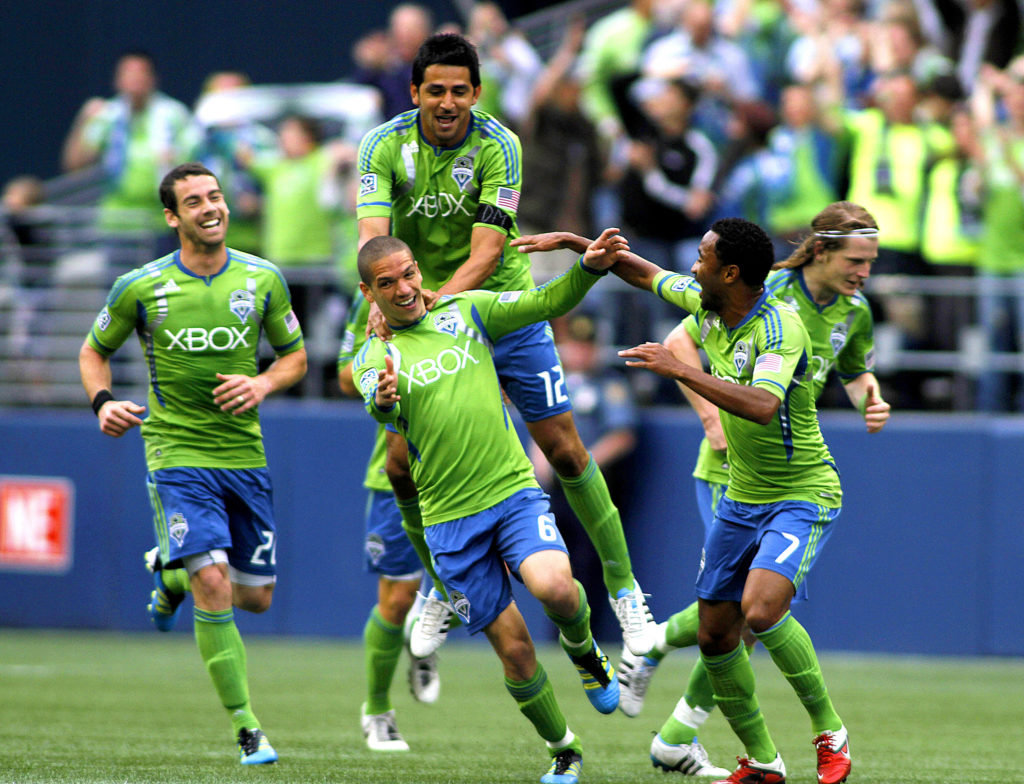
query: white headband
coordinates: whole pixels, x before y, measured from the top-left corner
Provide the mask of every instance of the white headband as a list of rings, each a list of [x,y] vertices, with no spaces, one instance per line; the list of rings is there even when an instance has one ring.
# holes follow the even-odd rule
[[[879,234],[878,228],[867,227],[850,230],[849,232],[843,232],[839,230],[828,230],[814,233],[815,237],[830,238],[869,237],[877,237]]]

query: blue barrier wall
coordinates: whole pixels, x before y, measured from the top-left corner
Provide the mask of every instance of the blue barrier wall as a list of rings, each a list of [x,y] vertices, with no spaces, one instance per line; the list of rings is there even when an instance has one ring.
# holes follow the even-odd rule
[[[1018,570],[1024,561],[1024,489],[1018,475],[1024,451],[1024,420],[899,414],[881,435],[868,437],[856,414],[825,413],[822,427],[842,473],[846,502],[836,530],[809,579],[811,601],[795,609],[821,649],[927,653],[1024,655],[1024,625],[1019,621],[1024,589]],[[149,582],[140,556],[153,542],[141,442],[137,430],[118,440],[100,436],[94,416],[86,412],[0,412],[0,475],[66,477],[75,487],[73,560],[63,574],[38,574],[0,569],[0,625],[144,629]],[[274,485],[280,543],[277,554],[280,579],[272,609],[262,617],[239,613],[245,632],[357,636],[375,597],[375,581],[362,571],[363,470],[374,425],[355,403],[272,402],[263,407],[264,430]],[[629,468],[636,489],[624,516],[634,564],[656,617],[662,618],[690,602],[702,536],[690,474],[701,432],[693,416],[682,410],[656,409],[644,413],[639,453]],[[538,635],[549,625],[532,600],[521,601],[528,622]]]

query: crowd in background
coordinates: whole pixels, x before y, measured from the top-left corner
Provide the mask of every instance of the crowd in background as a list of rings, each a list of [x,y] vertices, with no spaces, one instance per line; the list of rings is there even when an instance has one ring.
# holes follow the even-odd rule
[[[876,318],[903,348],[953,352],[973,329],[986,352],[1024,352],[1024,52],[1018,0],[632,0],[602,17],[569,19],[557,50],[541,54],[493,2],[476,2],[462,30],[480,49],[483,89],[478,108],[493,113],[519,134],[523,148],[523,187],[518,219],[523,233],[566,229],[592,238],[604,226],[620,226],[636,252],[666,268],[689,270],[700,238],[714,219],[735,214],[756,221],[772,234],[781,261],[807,232],[812,215],[841,197],[866,206],[882,228],[874,279],[897,275],[973,280],[972,296],[921,296],[883,287],[871,295]],[[230,246],[266,257],[285,269],[301,319],[330,353],[355,279],[354,153],[361,132],[411,106],[409,66],[421,42],[438,27],[427,8],[405,2],[392,10],[388,28],[363,34],[351,51],[353,69],[340,81],[368,87],[344,100],[359,104],[358,122],[300,101],[283,102],[277,117],[251,110],[247,95],[268,99],[239,70],[211,73],[195,111],[159,89],[156,65],[145,52],[126,52],[116,63],[114,98],[91,98],[80,108],[61,155],[66,171],[97,169],[104,181],[98,220],[113,244],[128,231],[155,230],[157,254],[173,246],[154,199],[162,173],[183,160],[200,159],[219,175],[231,205]],[[1021,411],[1024,395],[1019,373],[983,368],[967,388],[951,383],[952,374],[902,372],[883,377],[895,407]],[[3,189],[4,278],[21,269],[39,226],[26,216],[46,198],[42,182],[21,176]],[[675,317],[638,298],[625,295],[605,300],[596,317],[605,343],[624,344],[665,337]],[[534,274],[541,281],[565,265],[537,257]],[[642,399],[660,401],[658,390],[640,390]]]

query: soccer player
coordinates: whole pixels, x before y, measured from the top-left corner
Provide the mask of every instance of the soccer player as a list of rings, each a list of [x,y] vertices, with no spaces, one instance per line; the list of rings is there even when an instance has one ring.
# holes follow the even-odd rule
[[[789,611],[790,603],[830,536],[841,507],[842,492],[837,470],[820,431],[814,399],[812,341],[795,308],[773,296],[763,283],[774,261],[771,240],[757,225],[737,218],[716,221],[702,239],[692,277],[666,271],[631,254],[612,269],[624,280],[692,313],[700,327],[700,338],[711,365],[711,374],[677,359],[665,346],[651,342],[619,352],[631,367],[645,368],[684,384],[719,408],[730,471],[726,493],[718,502],[712,527],[705,541],[697,583],[699,626],[696,637],[716,702],[745,747],[746,755],[726,782],[733,784],[756,780],[765,784],[783,784],[786,769],[768,731],[754,691],[754,673],[740,635],[745,622],[796,691],[811,719],[820,783],[833,784],[845,780],[851,767],[846,729],[831,703],[810,637]],[[707,760],[687,760],[690,749],[675,750],[663,742],[661,767],[706,775]],[[518,246],[529,252],[559,247],[570,238],[523,237]]]
[[[368,570],[378,575],[378,600],[371,612],[363,631],[364,657],[367,679],[367,701],[362,705],[361,725],[368,747],[375,751],[406,751],[410,747],[398,731],[389,691],[403,646],[408,616],[424,598],[418,591],[425,564],[430,568],[429,551],[419,555],[404,530],[399,506],[417,497],[416,487],[410,481],[392,486],[385,469],[386,449],[385,425],[379,425],[363,483],[369,494],[366,505],[364,550]],[[352,301],[338,359],[338,385],[347,396],[361,397],[352,377],[352,361],[366,340],[366,327],[370,304],[360,291]],[[440,688],[436,653],[417,658],[410,652],[408,679],[413,696],[421,702],[432,703],[438,699]],[[430,577],[441,592],[443,587],[431,571]],[[419,512],[415,502],[413,512]]]
[[[367,134],[362,140],[358,156],[360,184],[357,206],[360,247],[373,237],[391,234],[407,242],[421,266],[425,288],[446,295],[469,290],[513,291],[533,288],[528,258],[509,244],[518,234],[516,219],[521,183],[520,140],[492,116],[472,109],[480,94],[480,71],[476,50],[463,36],[441,33],[426,40],[413,63],[410,90],[416,109],[400,114]],[[634,577],[618,510],[613,504],[603,476],[578,435],[549,326],[538,322],[506,335],[495,346],[495,363],[503,387],[525,420],[529,432],[555,470],[568,499],[601,558],[604,581],[628,646],[637,655],[648,652],[653,626],[644,596]],[[432,590],[411,638],[413,653],[424,654],[442,641],[452,607]],[[388,462],[390,476],[408,472],[408,455],[392,454]],[[388,337],[387,325],[371,312],[370,325],[382,337]]]
[[[221,702],[230,716],[242,764],[272,763],[278,759],[250,705],[245,648],[234,621],[233,606],[260,614],[270,607],[276,576],[276,538],[269,478],[257,407],[270,394],[296,384],[306,372],[306,357],[300,325],[292,312],[287,285],[278,268],[263,259],[225,247],[229,211],[216,176],[199,163],[183,163],[162,179],[159,192],[167,225],[176,230],[181,248],[118,278],[81,349],[81,378],[103,433],[115,438],[140,425],[146,450],[148,493],[152,504],[160,562],[149,612],[161,632],[172,628],[187,590],[193,592],[195,640]],[[112,395],[110,357],[135,331],[149,362],[150,382],[147,407]],[[257,373],[258,336],[265,333],[277,359],[263,373]]]
[[[397,237],[381,236],[367,241],[358,254],[362,293],[376,303],[394,334],[388,343],[372,336],[353,360],[353,376],[372,417],[396,430],[407,441],[412,477],[418,489],[426,542],[451,604],[470,634],[483,631],[503,663],[506,687],[547,745],[552,758],[548,772],[540,780],[548,784],[576,784],[583,760],[580,742],[569,729],[544,670],[536,658],[530,635],[510,592],[509,571],[522,580],[558,628],[561,645],[575,665],[589,700],[600,713],[613,713],[618,704],[618,680],[590,631],[590,611],[582,585],[573,578],[566,548],[504,404],[492,354],[493,344],[510,331],[565,313],[577,303],[626,246],[614,229],[607,229],[577,264],[545,286],[525,291],[471,291],[442,296],[429,312],[423,299],[421,274],[409,246]]]
[[[811,224],[812,232],[786,260],[777,264],[766,280],[766,290],[795,307],[811,337],[813,353],[809,382],[814,399],[819,398],[833,369],[838,373],[850,402],[864,415],[867,433],[879,432],[890,417],[890,405],[881,398],[878,381],[873,373],[874,347],[870,305],[860,290],[878,253],[878,227],[872,215],[860,205],[840,200],[831,204],[817,214]],[[692,763],[689,758],[701,756],[696,739],[698,730],[715,705],[704,665],[698,661],[690,676],[686,692],[652,743],[651,755],[656,765],[673,768]],[[624,650],[618,673],[621,687],[620,709],[632,716],[638,715],[655,668],[670,650],[694,644],[697,628],[696,603],[658,626],[654,647],[648,655],[639,658]],[[718,408],[683,384],[678,385],[700,417],[705,430],[694,472],[698,502],[706,535],[710,530],[717,504],[725,492],[728,479],[728,463]],[[701,327],[693,316],[688,316],[669,335],[664,343],[677,358],[695,367],[701,367],[697,351],[701,341]],[[805,599],[806,583],[800,585],[793,600]]]

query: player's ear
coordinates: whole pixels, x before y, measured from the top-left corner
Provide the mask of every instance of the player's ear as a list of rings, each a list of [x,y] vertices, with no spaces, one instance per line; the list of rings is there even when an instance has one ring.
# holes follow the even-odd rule
[[[177,215],[171,210],[167,208],[164,208],[164,212],[165,220],[168,226],[172,228],[177,228],[179,224],[179,220]]]
[[[413,104],[418,107],[420,106],[418,86],[410,81],[410,91],[411,99]]]
[[[359,286],[361,292],[366,300],[372,304],[375,302],[370,289],[364,282],[360,281]]]

